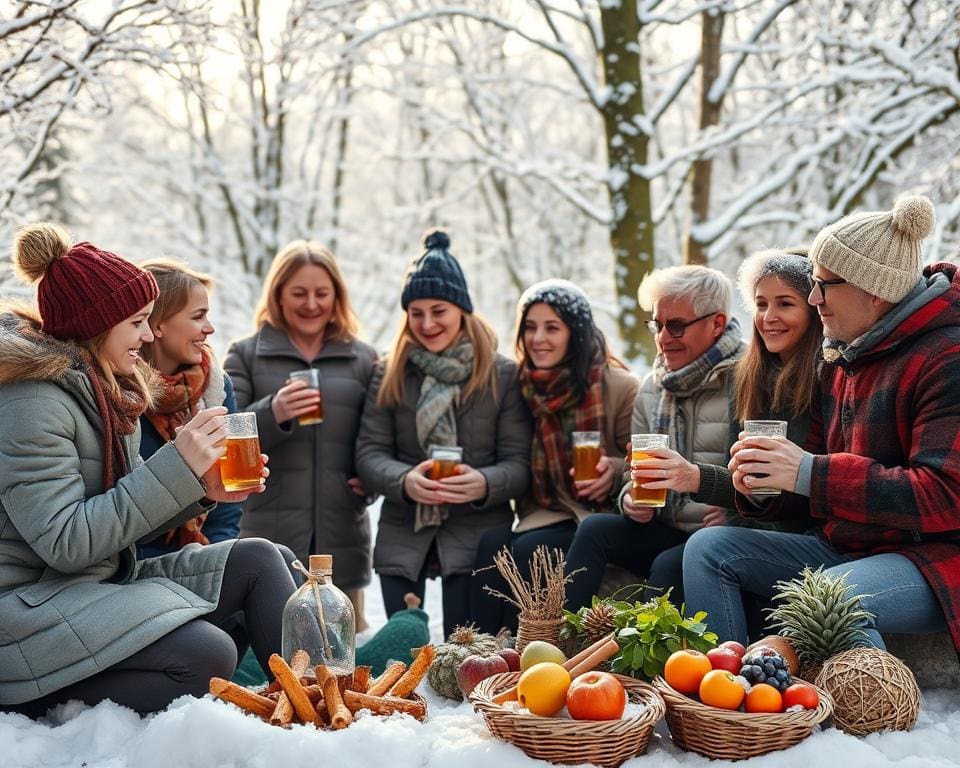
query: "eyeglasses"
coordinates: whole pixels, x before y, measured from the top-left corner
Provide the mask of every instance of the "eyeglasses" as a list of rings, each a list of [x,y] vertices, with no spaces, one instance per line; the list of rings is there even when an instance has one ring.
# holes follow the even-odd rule
[[[689,321],[685,321],[677,319],[673,319],[662,324],[656,320],[650,320],[645,323],[650,332],[656,335],[665,327],[669,335],[673,338],[678,339],[683,337],[687,328],[691,325],[718,314],[718,311],[715,311]]]
[[[815,286],[820,290],[821,297],[825,302],[826,294],[826,288],[827,286],[844,284],[848,282],[847,279],[839,278],[824,280],[813,277],[812,280]]]

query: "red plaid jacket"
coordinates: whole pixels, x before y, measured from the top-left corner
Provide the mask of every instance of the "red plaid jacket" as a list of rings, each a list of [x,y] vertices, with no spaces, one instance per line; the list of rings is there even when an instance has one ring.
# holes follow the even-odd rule
[[[941,262],[923,271],[928,278],[939,271],[951,280],[950,288],[904,320],[888,337],[850,363],[842,360],[823,368],[820,407],[814,410],[804,448],[814,454],[810,498],[785,493],[771,514],[792,516],[807,511],[820,525],[824,536],[839,552],[871,554],[890,552],[902,553],[917,565],[941,603],[956,649],[960,652],[960,266]],[[740,496],[737,503],[745,513],[749,511]]]

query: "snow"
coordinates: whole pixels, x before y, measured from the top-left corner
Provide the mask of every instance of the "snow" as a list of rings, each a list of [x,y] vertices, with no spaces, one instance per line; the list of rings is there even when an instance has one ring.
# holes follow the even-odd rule
[[[362,768],[387,765],[397,768],[427,766],[467,768],[517,768],[550,765],[528,757],[516,747],[493,737],[469,704],[443,699],[424,682],[418,690],[428,701],[428,720],[422,724],[402,714],[383,719],[364,714],[345,731],[329,732],[299,725],[287,730],[268,725],[234,707],[212,699],[183,697],[172,703],[164,712],[144,718],[109,701],[90,708],[74,702],[50,712],[48,721],[35,722],[18,715],[0,714],[0,745],[4,747],[3,768],[259,768],[306,768],[310,766]],[[736,764],[745,768],[804,768],[833,765],[842,754],[843,768],[943,768],[960,765],[960,690],[926,691],[918,725],[909,733],[886,733],[857,738],[829,728],[790,748]],[[647,753],[624,763],[625,768],[694,768],[723,765],[673,747],[664,721],[659,724]],[[441,615],[429,608],[440,604],[439,580],[430,580],[424,604],[429,613],[432,641],[441,641]],[[386,621],[377,578],[366,591],[368,621],[376,627]],[[371,508],[371,519],[376,525],[379,509]]]

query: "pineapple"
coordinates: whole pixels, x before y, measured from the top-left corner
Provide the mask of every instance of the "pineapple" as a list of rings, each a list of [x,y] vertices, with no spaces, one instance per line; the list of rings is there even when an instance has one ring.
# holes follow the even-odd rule
[[[817,667],[836,654],[854,647],[866,645],[866,634],[862,626],[874,616],[861,608],[858,595],[848,596],[851,586],[845,583],[845,576],[835,577],[823,572],[822,566],[813,571],[806,567],[797,579],[776,583],[780,591],[773,596],[778,605],[769,611],[769,624],[792,642],[804,669]]]
[[[449,637],[447,643],[439,645],[436,650],[436,656],[428,671],[427,680],[437,693],[450,699],[463,700],[463,695],[457,682],[457,672],[462,662],[468,655],[494,653],[500,649],[500,643],[491,635],[478,632],[476,626],[472,625],[456,627]]]

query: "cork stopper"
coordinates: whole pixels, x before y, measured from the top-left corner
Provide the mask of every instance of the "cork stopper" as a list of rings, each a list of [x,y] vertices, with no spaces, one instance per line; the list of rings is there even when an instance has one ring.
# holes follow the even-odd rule
[[[333,565],[333,556],[329,554],[320,554],[316,555],[310,555],[309,560],[309,569],[311,572],[316,571],[332,571]]]

